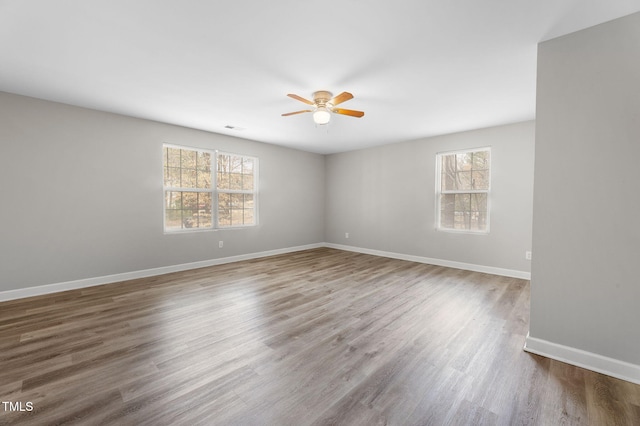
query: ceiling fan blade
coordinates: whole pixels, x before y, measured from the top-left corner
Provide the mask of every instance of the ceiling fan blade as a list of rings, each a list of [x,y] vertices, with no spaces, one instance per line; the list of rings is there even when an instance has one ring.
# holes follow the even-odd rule
[[[349,100],[353,98],[352,94],[348,92],[344,92],[340,94],[339,94],[329,101],[331,104],[335,106],[339,104]]]
[[[345,109],[337,108],[333,108],[332,111],[334,113],[346,115],[359,118],[364,116],[364,112],[360,111]]]
[[[312,110],[301,110],[293,112],[287,113],[280,114],[283,116],[289,116],[299,114],[301,113],[312,112]]]
[[[287,96],[307,104],[310,105],[315,105],[314,102],[310,101],[295,94],[287,94]]]

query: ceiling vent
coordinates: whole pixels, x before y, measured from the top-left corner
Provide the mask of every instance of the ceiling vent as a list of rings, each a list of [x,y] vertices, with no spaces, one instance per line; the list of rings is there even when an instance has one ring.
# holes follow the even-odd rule
[[[246,129],[237,126],[229,125],[225,125],[224,128],[226,129],[240,131],[244,130]]]

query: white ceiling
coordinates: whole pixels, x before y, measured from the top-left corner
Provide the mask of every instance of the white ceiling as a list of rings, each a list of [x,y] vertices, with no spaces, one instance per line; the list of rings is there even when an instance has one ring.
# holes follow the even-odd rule
[[[640,0],[327,0],[321,1],[286,0],[254,1],[189,0],[0,0],[0,90],[322,153],[330,153],[526,120],[535,118],[536,49],[539,42],[639,11]],[[328,126],[315,126],[309,113],[282,118],[281,113],[305,109],[306,105],[285,96],[292,92],[309,99],[315,90],[349,91],[356,97],[340,107],[366,111],[363,119],[335,115]],[[228,130],[227,124],[243,130]]]

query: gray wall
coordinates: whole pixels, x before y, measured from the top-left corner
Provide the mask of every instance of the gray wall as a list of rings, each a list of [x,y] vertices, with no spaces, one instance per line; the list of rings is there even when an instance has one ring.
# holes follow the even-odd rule
[[[530,330],[531,337],[640,365],[640,280],[636,268],[640,255],[640,227],[637,222],[640,211],[640,188],[637,174],[640,161],[640,13],[543,43],[539,46],[533,236],[532,292]]]
[[[531,229],[534,122],[527,122],[327,156],[313,154],[246,140],[45,101],[0,92],[0,178],[3,184],[0,235],[0,291],[71,281],[326,242],[402,254],[528,272],[530,263],[524,259],[524,250],[530,250]],[[165,235],[162,228],[162,143],[208,148],[256,156],[260,158],[260,225],[254,228]],[[493,166],[490,235],[455,234],[435,230],[435,153],[491,145]],[[218,249],[219,240],[224,240],[224,248]]]
[[[534,145],[534,122],[525,122],[516,124],[430,138],[326,156],[327,197],[325,234],[327,242],[362,248],[526,272],[530,272],[530,261],[524,259],[525,251],[531,250],[531,235]],[[435,156],[438,152],[479,147],[492,146],[492,180],[490,233],[486,235],[461,234],[435,230]],[[347,231],[350,239],[344,238]]]
[[[322,242],[324,238],[324,156],[153,122],[8,94],[0,92],[0,181],[2,185],[0,222],[0,291],[109,275]],[[169,143],[221,150],[260,157],[260,225],[254,228],[167,235],[163,234],[162,143]],[[218,249],[218,240],[224,240],[224,249]]]

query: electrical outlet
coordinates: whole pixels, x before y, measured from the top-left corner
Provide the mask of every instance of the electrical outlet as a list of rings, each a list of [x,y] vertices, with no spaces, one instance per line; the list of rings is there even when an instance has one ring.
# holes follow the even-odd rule
[[[223,241],[219,241],[219,248],[223,248]]]
[[[345,234],[345,238],[348,239],[349,238],[349,234],[347,231]]]
[[[530,251],[526,251],[525,254],[525,259],[528,260],[532,260],[532,252]]]

